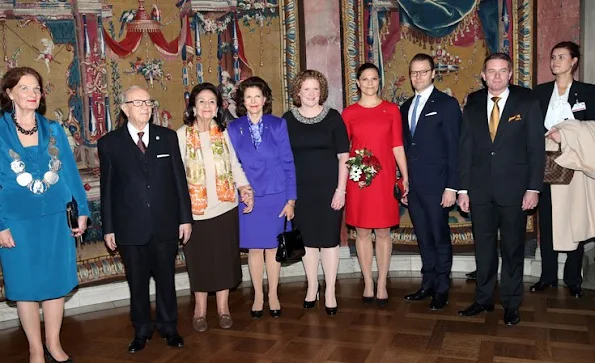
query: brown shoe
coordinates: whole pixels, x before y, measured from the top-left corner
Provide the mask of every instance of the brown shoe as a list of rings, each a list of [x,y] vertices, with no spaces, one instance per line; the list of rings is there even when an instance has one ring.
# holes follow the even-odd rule
[[[193,317],[192,322],[193,329],[198,332],[205,332],[207,329],[207,322],[205,317]]]
[[[219,324],[222,329],[228,329],[232,327],[233,323],[233,321],[230,315],[228,314],[223,314],[219,315]]]

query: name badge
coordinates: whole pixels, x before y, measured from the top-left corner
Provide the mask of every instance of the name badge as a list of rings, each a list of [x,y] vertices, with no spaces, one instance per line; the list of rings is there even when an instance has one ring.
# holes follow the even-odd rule
[[[587,109],[586,108],[585,102],[577,102],[573,105],[572,109],[572,113],[573,112],[583,111]]]

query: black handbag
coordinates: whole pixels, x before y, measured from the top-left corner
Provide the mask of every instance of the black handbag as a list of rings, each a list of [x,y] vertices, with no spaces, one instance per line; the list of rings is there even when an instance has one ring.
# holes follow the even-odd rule
[[[69,228],[78,228],[78,204],[73,197],[72,200],[66,204],[66,213],[67,221]],[[75,245],[78,250],[83,242],[83,237],[79,235],[78,237],[74,237],[75,241]]]
[[[276,261],[288,265],[301,261],[301,259],[305,254],[305,249],[301,232],[293,226],[293,222],[291,222],[291,230],[287,232],[287,218],[284,219],[284,231],[277,236],[278,246],[276,256]]]

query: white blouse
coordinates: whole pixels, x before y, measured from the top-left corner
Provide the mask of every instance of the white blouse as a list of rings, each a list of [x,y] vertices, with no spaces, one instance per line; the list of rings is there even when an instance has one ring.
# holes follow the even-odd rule
[[[554,82],[554,86],[552,94],[550,100],[545,118],[544,125],[547,130],[549,130],[557,124],[566,120],[570,120],[574,119],[571,106],[568,101],[569,94],[572,83],[568,85],[564,94],[560,95],[559,92],[558,87],[556,82]]]

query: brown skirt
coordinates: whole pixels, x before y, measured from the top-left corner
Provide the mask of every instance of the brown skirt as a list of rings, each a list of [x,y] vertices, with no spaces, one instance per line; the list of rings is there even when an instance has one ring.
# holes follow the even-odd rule
[[[237,207],[221,215],[207,220],[195,220],[190,240],[184,247],[184,251],[189,279],[191,292],[211,292],[234,288],[241,282],[242,276],[239,243],[239,232],[238,209]]]

